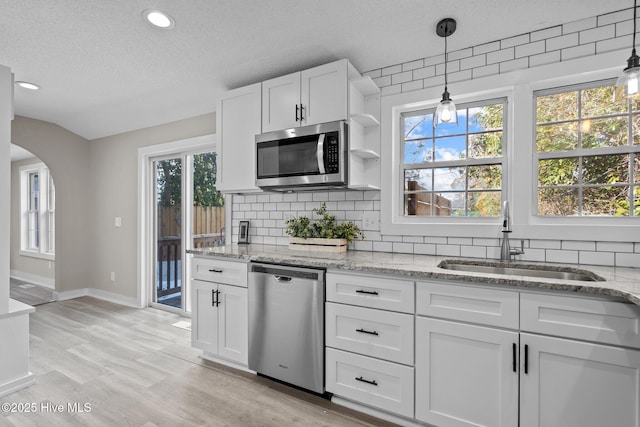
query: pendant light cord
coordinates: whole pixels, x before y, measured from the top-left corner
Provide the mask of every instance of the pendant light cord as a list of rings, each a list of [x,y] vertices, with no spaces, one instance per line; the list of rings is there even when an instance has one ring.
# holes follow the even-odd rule
[[[637,0],[634,0],[634,11],[633,30],[633,44],[632,55],[636,56],[636,16],[637,4]],[[445,41],[446,43],[446,38]]]
[[[444,38],[445,44],[445,56],[444,61],[445,59],[444,67],[445,87],[445,92],[449,91],[448,90],[447,87],[448,83],[447,76],[447,48],[448,28],[448,23],[445,23],[445,34]],[[634,32],[634,38],[635,36],[635,30]],[[636,1],[638,0],[634,0],[634,2]],[[634,41],[634,45],[635,47],[635,43]]]

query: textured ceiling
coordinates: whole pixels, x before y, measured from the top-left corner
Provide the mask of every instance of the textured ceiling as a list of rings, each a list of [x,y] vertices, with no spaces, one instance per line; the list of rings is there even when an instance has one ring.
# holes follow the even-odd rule
[[[386,0],[0,0],[0,64],[11,67],[17,80],[31,81],[43,86],[39,92],[15,89],[16,114],[53,122],[88,139],[92,139],[212,112],[220,94],[226,90],[341,58],[349,58],[359,71],[365,71],[438,54],[443,50],[442,40],[435,35],[435,24],[443,17],[454,17],[458,22],[458,30],[449,39],[450,51],[588,17],[632,7],[629,0]],[[170,31],[154,28],[143,22],[141,12],[148,8],[162,9],[172,15],[177,25]]]

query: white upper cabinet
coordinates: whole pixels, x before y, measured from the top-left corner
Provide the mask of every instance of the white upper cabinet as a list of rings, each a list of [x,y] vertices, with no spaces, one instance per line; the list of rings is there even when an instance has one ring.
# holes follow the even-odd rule
[[[359,75],[347,59],[338,61],[262,82],[262,131],[266,132],[347,119],[348,115],[348,78]]]
[[[262,191],[255,184],[255,135],[261,134],[261,83],[239,88],[225,93],[218,103],[216,115],[217,116],[218,154],[216,187],[219,191],[227,193],[246,193]]]

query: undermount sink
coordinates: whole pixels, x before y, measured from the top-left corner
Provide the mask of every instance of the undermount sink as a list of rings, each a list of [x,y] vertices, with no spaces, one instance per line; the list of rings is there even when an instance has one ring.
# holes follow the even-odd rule
[[[604,279],[592,272],[570,268],[554,267],[550,269],[543,266],[531,265],[510,265],[494,263],[480,264],[482,263],[471,263],[448,260],[444,260],[437,266],[443,269],[461,271],[493,274],[506,275],[525,276],[543,278],[585,281],[606,281]]]

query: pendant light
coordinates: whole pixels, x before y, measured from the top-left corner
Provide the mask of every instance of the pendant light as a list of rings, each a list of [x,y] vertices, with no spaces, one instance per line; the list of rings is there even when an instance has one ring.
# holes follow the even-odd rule
[[[636,14],[637,0],[634,0],[633,29],[633,43],[631,55],[627,61],[627,66],[623,71],[622,75],[617,79],[616,86],[618,87],[617,91],[623,96],[627,98],[632,97],[638,97],[640,89],[639,85],[640,81],[640,58],[636,53]]]
[[[447,37],[453,34],[456,29],[456,21],[451,18],[446,18],[437,23],[436,30],[436,34],[445,39],[445,53],[444,70],[445,86],[441,101],[437,107],[435,115],[434,126],[445,124],[457,125],[458,121],[458,117],[456,107],[453,101],[450,97],[447,86]]]

